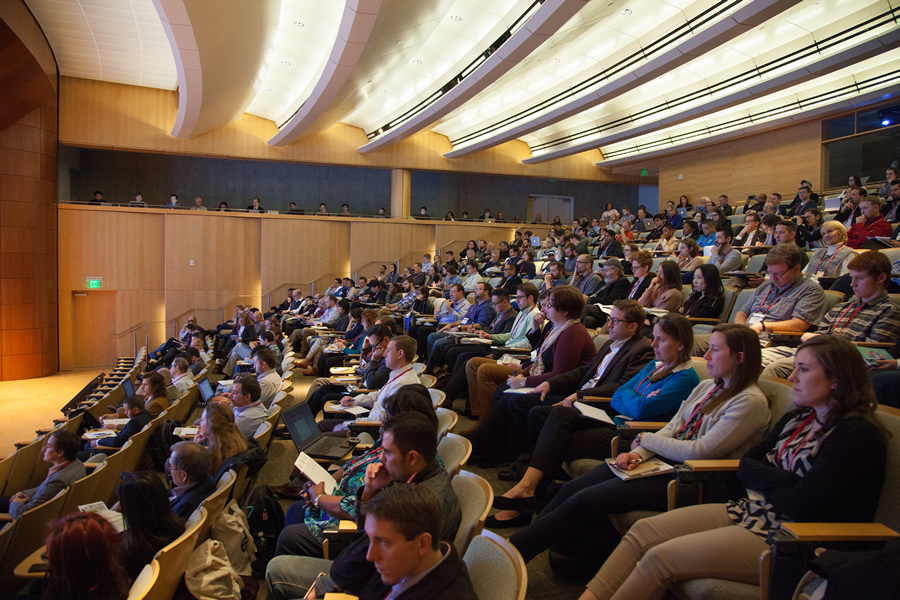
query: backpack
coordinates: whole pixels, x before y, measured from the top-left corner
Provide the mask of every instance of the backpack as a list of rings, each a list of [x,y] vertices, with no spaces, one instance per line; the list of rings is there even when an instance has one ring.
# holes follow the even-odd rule
[[[269,561],[275,556],[276,543],[279,535],[285,525],[285,516],[282,508],[275,495],[268,486],[262,485],[255,488],[250,494],[246,503],[244,511],[246,513],[250,532],[256,547],[256,557],[252,564],[254,574],[264,574]]]
[[[239,575],[251,575],[251,565],[256,552],[256,548],[251,535],[247,518],[235,500],[231,500],[225,507],[211,527],[210,538],[221,542],[228,556],[228,561]]]
[[[167,421],[159,427],[153,433],[148,441],[146,450],[155,470],[162,472],[165,470],[165,464],[170,454],[171,446],[181,440],[173,434],[176,428],[183,427],[183,423],[177,419],[172,421]]]
[[[189,559],[185,570],[184,579],[186,587],[193,597],[202,600],[240,600],[242,595],[243,581],[229,563],[228,556],[221,542],[213,540],[206,540],[194,550]]]

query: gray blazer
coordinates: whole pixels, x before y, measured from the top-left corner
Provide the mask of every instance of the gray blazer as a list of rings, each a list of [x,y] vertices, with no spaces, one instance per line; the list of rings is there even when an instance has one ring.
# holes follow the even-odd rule
[[[26,511],[42,504],[56,496],[61,490],[86,476],[86,470],[84,465],[81,461],[76,459],[66,467],[46,478],[38,487],[22,491],[31,498],[28,503],[10,502],[9,513],[13,518],[18,518]]]

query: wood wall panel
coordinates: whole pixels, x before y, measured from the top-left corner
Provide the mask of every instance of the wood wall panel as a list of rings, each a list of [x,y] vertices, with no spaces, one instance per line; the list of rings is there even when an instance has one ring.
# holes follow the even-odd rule
[[[408,255],[417,257],[415,259],[409,258],[410,262],[420,261],[424,252],[433,253],[435,248],[435,226],[424,224],[415,221],[404,223],[381,223],[375,222],[354,222],[351,226],[350,271],[361,270],[361,275],[369,276],[377,272],[377,267],[373,267],[372,263],[386,263]]]
[[[628,175],[612,175],[611,170],[599,168],[594,164],[602,158],[597,150],[536,165],[524,165],[521,160],[531,155],[525,142],[515,141],[464,158],[448,160],[442,156],[452,148],[447,137],[431,132],[421,132],[382,151],[363,155],[356,149],[368,142],[364,130],[339,123],[323,132],[284,147],[272,147],[265,142],[278,132],[274,122],[244,113],[235,123],[189,139],[176,139],[170,135],[177,113],[177,92],[74,78],[62,77],[60,88],[62,112],[60,116],[60,141],[67,145],[181,154],[243,158],[323,164],[516,175],[530,177],[545,177],[593,181],[614,181],[638,183],[639,177]]]
[[[664,156],[658,159],[660,207],[686,193],[693,203],[703,195],[715,199],[719,194],[726,193],[733,204],[743,203],[749,194],[779,192],[786,198],[793,198],[801,180],[808,179],[816,190],[821,187],[822,156],[820,139],[821,119],[806,122],[721,143]],[[641,168],[647,166],[635,162],[632,167]]]
[[[436,233],[436,250],[449,249],[456,253],[461,249],[465,247],[468,240],[473,239],[477,241],[482,239],[497,244],[502,240],[510,241],[514,238],[515,227],[509,226],[501,226],[481,225],[474,227],[470,224],[456,224],[439,227]],[[530,229],[534,226],[526,226]]]

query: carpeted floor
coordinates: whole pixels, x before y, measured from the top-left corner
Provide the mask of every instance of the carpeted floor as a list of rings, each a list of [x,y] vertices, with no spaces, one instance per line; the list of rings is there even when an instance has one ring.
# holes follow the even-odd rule
[[[527,564],[528,580],[527,598],[534,600],[563,600],[579,597],[584,589],[584,581],[575,582],[557,576],[550,568],[546,552]],[[275,437],[268,450],[269,460],[258,475],[255,485],[280,485],[288,482],[298,452],[291,440],[282,440]],[[481,469],[474,465],[467,465],[463,468],[486,479],[492,486],[496,495],[502,494],[512,487],[512,483],[498,480],[497,473],[500,469]],[[301,376],[297,372],[292,392],[285,409],[305,400],[308,388],[314,378]],[[462,432],[472,426],[473,422],[462,416],[455,429]],[[509,537],[516,529],[504,529],[496,532],[505,537]],[[290,504],[289,500],[281,500],[285,510]]]

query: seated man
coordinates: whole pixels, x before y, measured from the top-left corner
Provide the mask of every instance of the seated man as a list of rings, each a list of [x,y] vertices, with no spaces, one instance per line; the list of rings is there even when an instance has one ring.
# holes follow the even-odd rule
[[[615,239],[615,231],[609,228],[602,229],[602,233],[600,243],[600,256],[605,257],[624,257],[623,250],[621,243]]]
[[[341,314],[338,308],[338,297],[330,295],[323,298],[323,303],[324,311],[319,318],[313,319],[312,323],[317,323],[325,326],[331,328],[336,325]],[[299,354],[298,358],[304,358],[309,350],[309,337],[317,334],[317,331],[312,327],[305,327],[294,330],[290,335],[289,339],[295,351]]]
[[[816,335],[827,334],[837,335],[856,342],[896,343],[900,337],[900,312],[891,301],[886,292],[886,286],[890,279],[891,263],[885,255],[876,251],[861,253],[851,260],[848,266],[854,297],[847,301],[836,305],[818,322],[816,331],[804,333],[800,340],[805,341]],[[778,346],[763,348],[762,353],[764,371],[762,376],[787,378],[793,370],[796,348]]]
[[[79,438],[74,433],[64,430],[56,430],[49,434],[43,446],[42,459],[52,465],[47,476],[39,486],[20,491],[11,496],[0,497],[0,512],[7,513],[16,520],[25,512],[50,500],[65,488],[86,475],[86,470],[83,463],[76,456],[80,447]]]
[[[416,347],[415,341],[409,336],[398,336],[391,339],[384,352],[385,365],[391,370],[391,374],[386,384],[379,390],[373,391],[355,396],[345,395],[341,400],[341,406],[361,406],[372,409],[364,419],[370,421],[378,421],[384,418],[383,399],[391,395],[403,386],[419,383],[419,379],[412,366],[413,359]],[[324,419],[318,424],[321,431],[346,431],[353,421],[334,419]]]
[[[502,264],[503,276],[503,281],[498,287],[508,290],[511,294],[515,291],[516,287],[522,283],[522,280],[515,265],[510,263]]]
[[[469,324],[455,328],[471,333],[478,333],[480,339],[487,339],[493,336],[510,332],[516,318],[516,311],[510,303],[509,293],[504,288],[498,288],[491,290],[489,284],[479,284],[485,286],[491,298],[492,310],[495,314],[489,324],[483,325],[479,322]],[[430,349],[426,373],[434,373],[455,364],[455,360],[460,352],[475,352],[482,356],[490,353],[490,345],[470,344],[449,335],[436,340]]]
[[[125,415],[130,421],[118,432],[116,436],[91,440],[85,443],[83,451],[78,453],[77,458],[82,461],[87,461],[93,455],[97,453],[111,454],[121,447],[135,434],[142,430],[151,420],[150,412],[144,410],[144,398],[136,395],[130,395],[125,400],[123,406]],[[116,425],[103,425],[107,429],[116,429]]]
[[[548,271],[544,276],[544,280],[539,289],[542,291],[546,289],[548,290],[558,285],[564,285],[568,282],[565,277],[565,265],[560,261],[551,261],[548,266]]]
[[[464,287],[460,284],[453,284],[450,289],[451,296],[434,314],[436,324],[426,323],[409,326],[408,335],[419,342],[417,348],[420,356],[426,356],[427,337],[441,326],[458,323],[469,310],[470,305],[466,297]]]
[[[172,445],[170,455],[166,463],[166,472],[171,476],[172,494],[172,511],[178,516],[186,520],[199,507],[200,503],[216,490],[215,484],[210,474],[212,464],[209,450],[200,444],[193,442],[179,442]]]
[[[862,215],[853,226],[849,229],[847,245],[856,249],[862,249],[867,239],[874,237],[883,237],[890,238],[894,232],[890,223],[881,214],[881,199],[874,196],[867,196],[859,203]]]
[[[268,413],[260,399],[260,386],[255,376],[245,375],[237,378],[234,382],[229,397],[223,396],[216,396],[211,401],[221,404],[227,404],[232,409],[237,427],[248,440],[252,438],[258,428],[268,418]]]
[[[818,322],[824,311],[825,305],[824,292],[818,283],[803,277],[802,264],[806,254],[795,244],[779,244],[772,248],[766,256],[770,280],[762,284],[755,293],[736,314],[734,323],[745,324],[762,336],[768,332],[780,330],[793,331],[805,331],[814,323]],[[709,335],[695,335],[694,356],[703,356],[708,348]]]
[[[732,247],[733,232],[731,227],[726,226],[716,231],[714,245],[708,260],[708,264],[715,265],[721,274],[733,271],[740,270],[742,263],[742,259],[740,253]]]
[[[170,371],[172,376],[172,380],[171,384],[176,388],[180,396],[184,395],[189,389],[189,388],[195,384],[191,375],[190,366],[185,358],[181,357],[177,357],[171,362]]]
[[[424,415],[414,412],[404,412],[385,421],[382,430],[382,457],[380,462],[368,466],[363,486],[356,492],[357,502],[364,503],[370,501],[389,487],[414,483],[434,493],[439,499],[443,523],[438,534],[441,540],[452,540],[460,524],[461,514],[457,497],[450,484],[450,478],[437,461],[437,432],[433,423]],[[330,570],[332,580],[342,589],[358,594],[376,572],[374,566],[367,562],[365,557],[370,548],[368,536],[362,535],[338,555],[334,563],[320,559],[306,558],[319,552],[321,547],[303,523],[286,527],[278,538],[278,554],[299,554],[305,557],[275,557],[267,569],[267,582],[272,598],[296,598],[290,590],[285,597],[276,593],[279,584],[289,581],[299,586],[304,585],[308,588],[319,572]],[[317,497],[312,497],[309,502],[316,507]]]
[[[575,267],[575,271],[569,284],[579,289],[583,295],[590,296],[596,293],[600,288],[602,284],[602,279],[593,270],[593,257],[588,254],[582,254],[577,257]]]
[[[597,305],[612,305],[615,301],[627,298],[632,284],[625,277],[622,263],[616,257],[603,262],[602,272],[604,284],[597,294],[587,298],[587,303],[581,318],[582,323],[588,328],[602,327],[607,321],[607,316]]]
[[[436,331],[429,334],[426,340],[426,350],[425,354],[428,358],[426,372],[431,374],[437,366],[444,364],[443,357],[443,346],[455,344],[456,339],[449,333],[465,330],[487,329],[495,318],[496,313],[490,301],[492,288],[487,282],[479,282],[476,286],[474,292],[474,302],[463,317],[457,321],[445,324]],[[434,353],[436,344],[440,346],[435,357]]]
[[[711,219],[704,219],[701,224],[702,235],[696,240],[701,249],[707,246],[713,245],[715,242],[715,230],[716,232],[715,222]]]
[[[617,389],[633,377],[654,358],[654,352],[648,339],[640,334],[646,314],[642,306],[634,300],[616,300],[611,311],[608,340],[589,363],[552,377],[536,386],[534,392],[529,394],[505,394],[492,403],[487,420],[472,437],[475,452],[482,461],[507,463],[529,450],[529,422],[533,419],[529,412],[542,415],[539,422],[546,421],[551,406],[557,404],[569,406],[584,396],[612,396]],[[536,439],[538,431],[534,431],[531,439]]]
[[[471,292],[475,290],[477,284],[483,282],[483,278],[479,273],[479,266],[476,260],[469,260],[466,265],[466,276],[462,279],[462,284],[466,292]]]
[[[273,351],[268,348],[260,348],[253,357],[253,364],[256,375],[256,379],[261,391],[259,398],[263,406],[268,409],[272,401],[282,388],[282,381],[276,369],[278,363]]]

